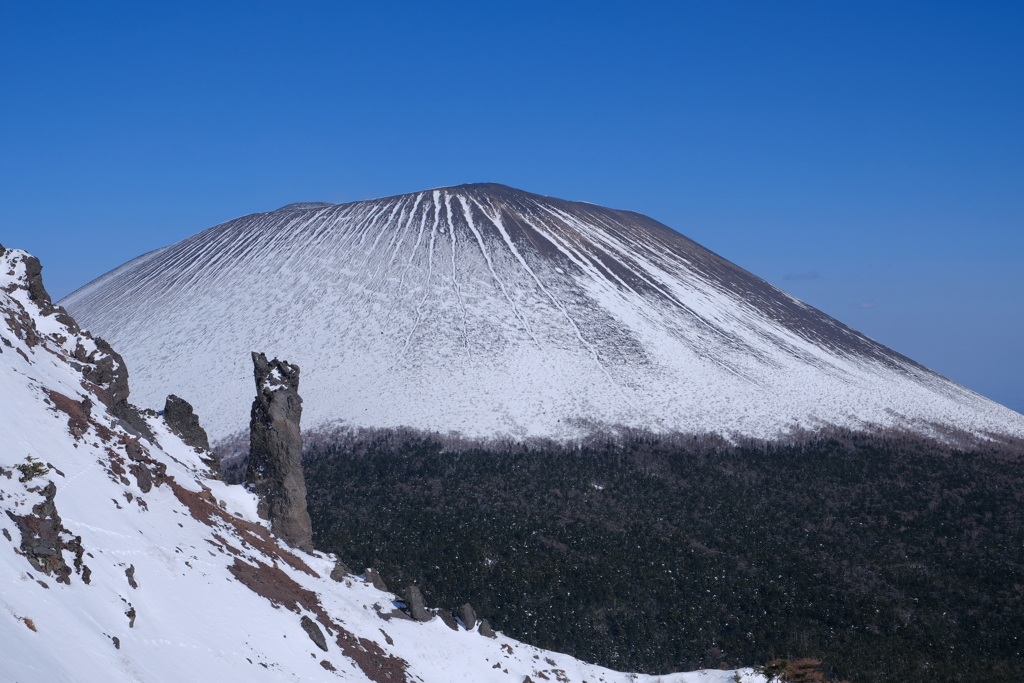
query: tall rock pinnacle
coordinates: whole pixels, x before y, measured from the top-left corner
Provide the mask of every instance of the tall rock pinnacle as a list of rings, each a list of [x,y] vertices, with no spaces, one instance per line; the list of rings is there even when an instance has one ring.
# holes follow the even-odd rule
[[[275,359],[269,362],[264,354],[252,352],[257,393],[251,409],[250,432],[250,453],[246,475],[246,483],[259,497],[258,513],[262,518],[270,520],[272,532],[293,547],[313,551],[311,522],[306,508],[306,488],[302,466],[302,444],[300,428],[302,401],[298,393],[300,367]]]

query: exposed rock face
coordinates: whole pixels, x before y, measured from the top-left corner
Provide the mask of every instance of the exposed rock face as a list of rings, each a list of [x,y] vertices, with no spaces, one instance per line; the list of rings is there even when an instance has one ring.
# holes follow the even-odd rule
[[[432,616],[426,608],[425,601],[419,588],[415,584],[407,587],[405,594],[406,601],[410,614],[415,621],[425,622],[430,620]]]
[[[7,515],[17,526],[21,534],[20,550],[35,570],[48,575],[55,575],[58,582],[70,585],[71,568],[66,564],[62,551],[67,550],[74,554],[75,571],[82,574],[84,583],[89,583],[90,570],[83,564],[83,549],[80,536],[73,536],[64,528],[54,503],[56,492],[56,485],[51,481],[39,491],[44,496],[44,500],[33,506],[31,515],[16,515],[8,509]]]
[[[467,602],[459,608],[457,615],[464,625],[467,630],[473,630],[477,621],[477,616],[470,603]]]
[[[71,366],[82,373],[83,379],[92,384],[90,389],[103,404],[114,411],[117,416],[132,425],[134,431],[152,438],[151,434],[135,408],[127,402],[129,392],[127,367],[123,359],[106,341],[83,330],[63,307],[54,305],[44,286],[41,273],[42,267],[37,257],[15,250],[9,251],[0,246],[0,256],[10,255],[8,262],[12,275],[20,265],[24,270],[22,278],[7,289],[16,288],[24,290],[43,316],[51,316],[59,323],[67,328],[67,332],[80,338],[71,354]],[[38,330],[28,323],[28,319],[11,311],[7,322],[10,329],[32,347],[40,342]]]
[[[221,478],[220,459],[211,453],[208,437],[190,403],[184,399],[172,394],[166,398],[163,415],[164,419],[171,431],[181,438],[184,443],[204,453],[203,462],[210,468],[214,478]]]
[[[298,393],[300,367],[277,359],[268,362],[265,354],[253,352],[254,374],[257,392],[251,411],[250,430],[250,453],[246,475],[246,483],[259,497],[258,515],[271,522],[271,531],[293,547],[313,551],[311,522],[306,508],[306,488],[302,466],[302,444],[300,428],[302,401]]]
[[[106,389],[106,396],[101,397],[106,405],[113,407],[126,402],[130,392],[128,384],[128,370],[121,356],[104,340],[96,337],[95,342],[100,353],[93,363],[93,367],[83,372],[85,379]],[[86,357],[79,360],[91,360]]]
[[[79,331],[78,326],[63,307],[54,306],[50,297],[44,286],[41,274],[42,266],[37,257],[28,255],[23,259],[25,264],[29,298],[37,304],[44,315],[56,314],[57,321],[71,328],[75,333]],[[5,251],[0,245],[0,255],[4,255]]]
[[[480,620],[479,633],[482,635],[491,638],[496,638],[496,634],[494,632],[487,619]]]

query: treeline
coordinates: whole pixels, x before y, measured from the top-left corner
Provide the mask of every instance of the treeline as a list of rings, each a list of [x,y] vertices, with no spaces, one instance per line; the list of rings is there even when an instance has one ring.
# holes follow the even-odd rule
[[[779,656],[822,658],[828,678],[868,682],[1019,681],[1024,668],[1024,447],[1019,443],[975,442],[956,448],[906,434],[871,435],[843,432],[802,436],[787,443],[729,444],[716,437],[622,432],[573,445],[458,442],[407,431],[336,432],[311,439],[305,465],[309,504],[317,548],[336,553],[356,570],[372,565],[393,588],[416,582],[431,605],[453,608],[467,601],[507,635],[621,670],[661,673],[677,670],[762,663]]]

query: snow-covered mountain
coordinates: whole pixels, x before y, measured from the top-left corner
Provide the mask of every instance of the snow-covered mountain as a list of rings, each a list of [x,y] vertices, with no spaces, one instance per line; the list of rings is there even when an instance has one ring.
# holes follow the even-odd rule
[[[259,348],[303,367],[306,425],[403,426],[482,437],[573,437],[597,424],[771,437],[796,427],[908,428],[927,433],[949,427],[1024,436],[1024,417],[952,382],[860,334],[651,219],[635,213],[529,194],[497,184],[459,186],[351,204],[298,204],[233,220],[135,259],[71,294],[62,303],[86,326],[111,341],[131,366],[137,402],[157,407],[170,386],[194,403],[215,440],[244,429],[248,419],[249,351]]]
[[[497,634],[492,638],[439,617],[420,623],[396,614],[393,594],[379,590],[355,575],[337,575],[333,557],[290,549],[272,537],[256,514],[256,500],[243,488],[210,479],[200,450],[185,445],[155,412],[135,416],[137,430],[112,412],[127,396],[123,362],[106,344],[84,332],[61,310],[51,305],[39,278],[38,263],[22,251],[0,249],[0,510],[0,680],[16,682],[207,681],[327,681],[520,683],[525,680],[612,682],[723,683],[734,680],[733,672],[713,671],[637,677],[582,663],[566,655],[540,650]],[[765,681],[746,669],[737,673],[743,681]]]

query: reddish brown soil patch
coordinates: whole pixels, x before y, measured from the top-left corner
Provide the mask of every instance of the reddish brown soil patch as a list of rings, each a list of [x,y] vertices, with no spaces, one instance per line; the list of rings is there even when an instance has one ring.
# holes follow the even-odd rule
[[[89,423],[89,419],[81,402],[70,398],[58,392],[50,390],[44,390],[47,395],[57,409],[69,415],[68,424],[69,431],[77,439],[88,430]]]
[[[371,680],[377,683],[407,683],[406,671],[408,664],[404,660],[387,654],[376,642],[363,638],[358,638],[335,623],[322,607],[316,594],[302,587],[278,567],[272,567],[257,560],[255,566],[236,558],[229,570],[235,578],[259,595],[263,596],[276,605],[284,607],[297,613],[301,612],[300,607],[316,615],[318,620],[328,631],[337,633],[336,642],[343,654],[353,660]]]
[[[316,578],[321,578],[302,559],[281,547],[264,527],[233,516],[220,508],[209,491],[195,492],[186,489],[175,482],[172,477],[168,477],[168,481],[177,498],[188,508],[193,518],[209,526],[214,526],[218,520],[234,530],[238,536],[267,557],[281,560],[297,570],[308,574]]]

